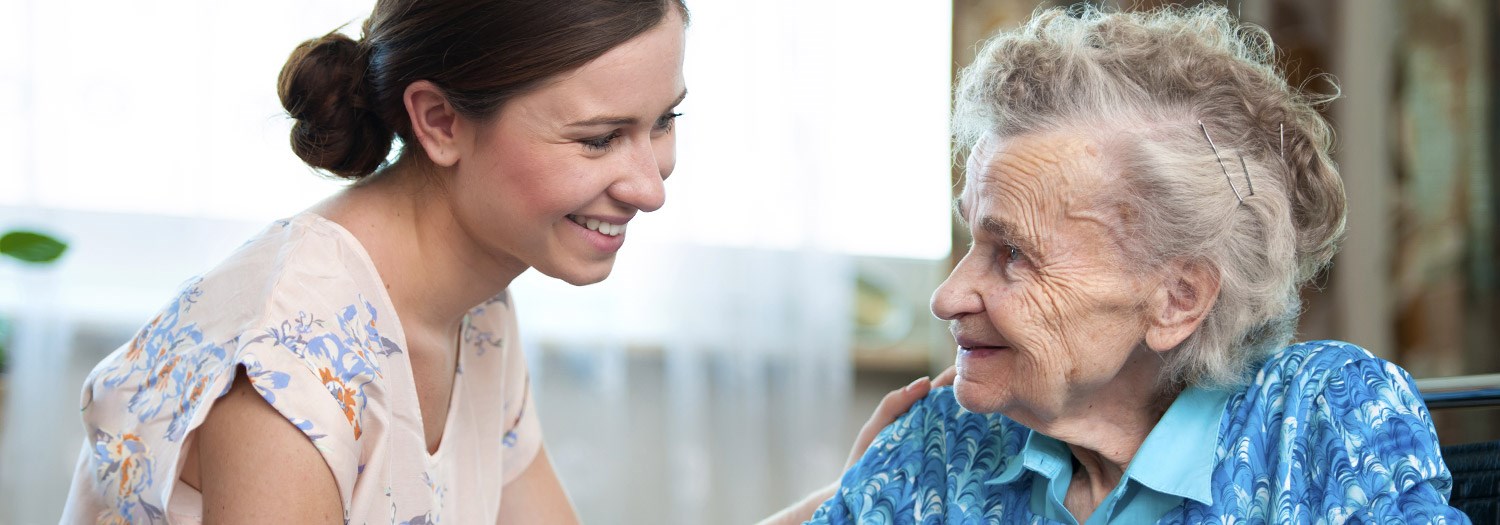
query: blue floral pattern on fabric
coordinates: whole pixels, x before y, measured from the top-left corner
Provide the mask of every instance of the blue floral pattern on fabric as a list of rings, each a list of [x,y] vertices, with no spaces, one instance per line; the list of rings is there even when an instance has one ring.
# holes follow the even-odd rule
[[[1210,505],[1186,499],[1160,519],[1158,523],[1262,524],[1267,523],[1470,523],[1465,515],[1448,505],[1452,477],[1442,460],[1431,418],[1406,371],[1346,342],[1318,341],[1291,345],[1266,361],[1252,382],[1230,396],[1220,427]],[[949,388],[937,389],[879,435],[866,453],[843,477],[837,494],[818,509],[809,524],[1057,523],[1033,513],[1031,482],[987,484],[1017,458],[1031,430],[999,414],[976,414],[961,409]]]
[[[511,308],[509,294],[501,294],[488,300],[470,311],[469,315],[465,317],[462,330],[462,335],[464,342],[476,350],[476,355],[483,356],[488,350],[503,348],[505,343],[504,334],[497,330],[489,330],[478,327],[473,322],[474,317],[483,316],[492,305],[500,305],[506,308]]]
[[[101,485],[112,489],[106,496],[113,504],[98,521],[125,523],[154,523],[167,521],[164,511],[145,497],[159,488],[156,473],[161,466],[149,444],[157,439],[179,443],[206,399],[223,395],[231,385],[219,379],[237,364],[243,364],[254,389],[270,404],[277,403],[277,391],[287,387],[292,377],[286,372],[265,368],[255,355],[233,355],[239,338],[216,343],[208,338],[196,324],[182,322],[203,292],[200,279],[189,283],[170,304],[125,346],[100,364],[92,381],[106,388],[132,391],[126,410],[140,424],[114,432],[95,428],[91,439],[93,472]],[[315,373],[338,402],[357,439],[361,432],[360,417],[365,405],[364,387],[381,374],[376,356],[388,356],[401,350],[375,330],[376,309],[360,296],[358,303],[342,308],[336,316],[338,331],[327,329],[326,323],[304,312],[298,318],[267,329],[249,343],[268,339],[296,354]],[[315,442],[327,436],[305,419],[294,418],[290,421]],[[84,410],[92,404],[91,388],[85,388]],[[224,384],[218,391],[207,391],[216,381]],[[164,429],[157,423],[165,418],[167,423]]]
[[[112,496],[116,506],[97,518],[98,523],[130,523],[145,522],[154,523],[166,521],[165,511],[145,499],[145,492],[155,484],[153,473],[155,468],[152,454],[147,444],[138,436],[130,433],[114,434],[100,430],[95,430],[92,442],[92,459],[95,477],[111,482]],[[132,517],[144,517],[143,521]]]
[[[103,371],[98,380],[106,387],[136,386],[128,404],[129,410],[143,423],[153,420],[165,409],[171,417],[166,436],[169,441],[180,441],[208,386],[227,367],[228,350],[212,341],[205,341],[203,334],[195,323],[180,324],[181,318],[195,303],[202,292],[196,280],[184,288],[175,300],[132,339],[121,359],[121,366]],[[186,353],[178,350],[187,347],[197,348],[196,352]]]
[[[399,346],[376,331],[377,309],[361,296],[358,304],[345,306],[336,316],[338,331],[328,330],[326,321],[300,311],[297,319],[282,322],[279,328],[267,329],[265,334],[250,340],[251,343],[269,340],[293,353],[320,379],[329,393],[339,404],[357,439],[363,435],[362,414],[366,405],[365,387],[382,376],[380,363],[376,358],[401,353]],[[255,372],[250,372],[253,380],[272,379],[258,384],[273,384],[280,376],[264,377]],[[269,403],[275,399],[262,393]],[[310,429],[304,427],[303,431],[312,436]]]

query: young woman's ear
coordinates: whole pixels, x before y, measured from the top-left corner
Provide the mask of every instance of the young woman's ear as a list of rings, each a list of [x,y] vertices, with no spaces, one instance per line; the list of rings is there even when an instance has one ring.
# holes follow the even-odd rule
[[[460,124],[458,114],[441,89],[429,81],[419,80],[408,85],[403,96],[405,107],[412,126],[413,134],[432,163],[442,167],[452,167],[459,159],[458,137]]]
[[[1164,352],[1174,349],[1198,329],[1216,301],[1220,284],[1218,273],[1208,266],[1199,262],[1176,261],[1165,274],[1151,301],[1146,338],[1147,346],[1156,352]]]

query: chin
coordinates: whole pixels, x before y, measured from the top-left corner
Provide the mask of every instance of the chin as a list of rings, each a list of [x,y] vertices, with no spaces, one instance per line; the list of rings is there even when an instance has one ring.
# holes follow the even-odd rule
[[[561,280],[575,286],[585,286],[603,281],[611,274],[613,265],[612,260],[602,264],[587,265],[583,267],[536,269],[545,275]]]
[[[974,413],[985,414],[1000,412],[1003,404],[1000,396],[981,385],[960,378],[955,381],[954,388],[955,399],[964,409]]]
[[[575,286],[585,286],[601,282],[608,277],[608,271],[605,274],[596,276],[589,276],[577,278],[560,277],[561,280]]]

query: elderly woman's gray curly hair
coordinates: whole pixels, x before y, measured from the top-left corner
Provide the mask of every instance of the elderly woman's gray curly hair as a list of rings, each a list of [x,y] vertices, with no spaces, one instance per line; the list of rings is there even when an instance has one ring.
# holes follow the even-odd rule
[[[1338,95],[1313,96],[1291,87],[1274,65],[1275,49],[1263,28],[1237,22],[1223,7],[1169,8],[1140,13],[1106,12],[1084,5],[1038,11],[1025,26],[992,37],[959,77],[952,129],[961,151],[968,151],[984,136],[1013,137],[1032,133],[1066,131],[1086,134],[1103,144],[1108,168],[1119,180],[1118,191],[1104,196],[1099,204],[1120,210],[1126,255],[1144,272],[1155,271],[1174,261],[1206,265],[1218,274],[1221,291],[1198,331],[1168,354],[1164,383],[1222,386],[1245,382],[1252,365],[1289,342],[1301,309],[1297,290],[1331,260],[1344,229],[1345,198],[1339,175],[1329,155],[1333,132],[1315,108]],[[1217,147],[1218,157],[1203,134],[1205,127]]]

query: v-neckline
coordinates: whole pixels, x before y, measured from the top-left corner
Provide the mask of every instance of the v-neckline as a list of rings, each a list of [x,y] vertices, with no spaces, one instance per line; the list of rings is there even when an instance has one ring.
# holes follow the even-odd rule
[[[450,386],[447,408],[438,442],[436,449],[428,448],[426,441],[426,427],[427,421],[424,413],[420,417],[419,425],[425,454],[430,461],[437,461],[443,456],[454,433],[453,429],[458,411],[462,388],[465,334],[469,327],[469,317],[467,313],[460,325],[457,337],[455,358],[453,372],[453,380]],[[417,399],[418,411],[421,415],[421,404],[415,382],[415,376],[413,372],[412,381],[408,382],[413,398]],[[408,354],[408,369],[414,371]]]
[[[400,316],[386,288],[384,280],[366,249],[355,235],[338,223],[311,211],[303,211],[315,221],[328,226],[350,243],[357,256],[367,266],[366,270],[376,283],[375,292],[389,311],[395,331],[392,341],[399,341],[401,357],[407,372],[405,381],[395,380],[416,407],[416,433],[424,456],[430,464],[437,461],[444,455],[453,434],[454,417],[458,410],[462,390],[461,386],[465,349],[465,334],[471,325],[471,313],[466,313],[461,322],[457,339],[453,382],[450,388],[447,411],[436,450],[428,448],[426,434],[427,427],[416,385],[415,371],[410,355],[410,348]]]

